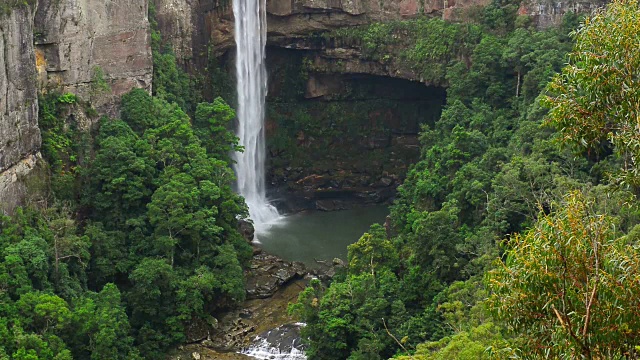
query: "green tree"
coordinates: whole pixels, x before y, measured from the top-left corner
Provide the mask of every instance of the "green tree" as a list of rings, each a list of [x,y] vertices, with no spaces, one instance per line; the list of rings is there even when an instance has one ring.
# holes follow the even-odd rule
[[[232,162],[230,156],[233,151],[243,150],[239,146],[239,140],[229,128],[235,119],[236,113],[221,97],[217,97],[213,103],[201,103],[197,105],[194,121],[195,134],[200,138],[209,155],[218,159],[225,160],[230,166]]]
[[[640,34],[640,11],[636,0],[619,0],[613,2],[590,18],[574,33],[576,45],[569,57],[570,63],[553,80],[548,87],[549,94],[543,102],[550,109],[547,121],[559,130],[562,141],[577,148],[586,150],[593,155],[606,153],[609,142],[613,145],[616,153],[621,158],[622,172],[616,181],[637,188],[640,184],[638,157],[640,153],[640,135],[637,124],[640,113],[640,82],[638,74],[640,67],[640,54],[637,50],[637,39]]]
[[[523,356],[537,356],[549,358],[563,358],[612,359],[634,354],[640,331],[640,318],[637,313],[637,302],[640,297],[640,288],[634,285],[640,278],[640,253],[635,242],[631,242],[618,231],[614,217],[596,211],[595,202],[578,191],[568,194],[563,202],[555,205],[552,214],[541,213],[533,228],[520,235],[516,235],[507,242],[508,249],[504,259],[488,276],[488,284],[493,293],[490,299],[490,304],[496,316],[524,339]]]
[[[126,312],[122,306],[121,301],[120,293],[116,286],[108,283],[98,295],[96,301],[96,313],[97,331],[94,335],[94,341],[90,342],[96,347],[92,352],[91,360],[96,360],[119,359],[130,359],[131,347],[133,340],[129,335],[130,328]]]
[[[131,323],[137,331],[136,340],[142,352],[155,356],[161,354],[161,349],[184,338],[176,318],[177,313],[174,304],[177,275],[166,260],[145,258],[130,274],[130,278],[133,288],[127,294],[127,301],[131,309]]]

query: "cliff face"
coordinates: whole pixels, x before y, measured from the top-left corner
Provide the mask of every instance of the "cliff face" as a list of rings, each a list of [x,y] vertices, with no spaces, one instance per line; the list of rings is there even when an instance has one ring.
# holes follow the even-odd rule
[[[81,99],[89,101],[102,113],[116,114],[119,96],[137,86],[150,91],[153,67],[151,54],[149,24],[147,17],[148,0],[40,0],[32,5],[15,7],[9,15],[0,15],[0,212],[9,212],[25,198],[27,182],[35,176],[33,170],[39,169],[41,137],[38,125],[38,92],[56,91],[76,93]]]
[[[82,99],[91,101],[94,106],[103,111],[112,114],[117,113],[117,104],[119,96],[135,87],[151,90],[152,70],[149,24],[147,17],[148,2],[144,0],[107,1],[103,0],[40,0],[35,19],[35,37],[37,65],[41,86],[55,88],[65,92],[73,92]],[[96,84],[102,80],[109,84],[111,91],[98,90]]]
[[[519,14],[525,14],[532,17],[540,28],[547,28],[561,24],[563,16],[568,13],[590,14],[597,9],[602,7],[610,1],[602,0],[563,1],[541,0],[523,0],[519,9]]]
[[[9,16],[0,16],[0,214],[4,210],[11,210],[19,200],[23,198],[26,192],[25,181],[36,166],[41,139],[37,121],[38,107],[38,95],[36,82],[35,59],[32,40],[34,8],[25,6],[15,9]]]
[[[492,0],[406,0],[390,1],[368,0],[267,0],[268,24],[268,45],[281,48],[304,50],[313,50],[317,53],[312,59],[318,72],[335,73],[367,74],[392,77],[422,82],[419,76],[393,62],[383,64],[378,62],[364,61],[357,47],[345,46],[341,44],[314,44],[311,35],[340,28],[382,22],[431,16],[439,16],[452,21],[465,21],[477,15],[479,8],[488,5]],[[231,0],[152,0],[156,7],[159,27],[164,39],[172,45],[179,60],[189,68],[204,68],[208,56],[220,57],[234,48],[234,22]],[[522,0],[518,14],[530,16],[538,27],[543,28],[559,25],[564,15],[570,12],[589,13],[606,4],[606,0],[559,1],[545,0]]]
[[[296,47],[299,41],[313,33],[344,27],[414,18],[427,15],[438,16],[454,21],[464,21],[481,7],[488,5],[492,0],[403,0],[391,1],[369,0],[267,0],[269,44],[287,48]],[[187,66],[196,64],[211,50],[215,56],[219,56],[234,47],[234,26],[231,0],[152,0],[156,7],[159,26],[164,38],[172,44],[178,58],[182,60]],[[571,12],[588,13],[606,4],[608,0],[557,1],[548,0],[523,0],[518,14],[531,16],[538,27],[545,28],[559,24],[566,13]]]
[[[39,150],[40,142],[40,133],[37,122],[38,107],[35,62],[32,37],[33,31],[33,9],[29,7],[22,7],[14,10],[9,16],[0,17],[0,172],[7,170],[29,154],[33,154]]]
[[[268,36],[270,44],[285,47],[292,47],[299,40],[319,31],[324,31],[342,27],[362,25],[374,22],[386,22],[396,20],[413,18],[439,12],[446,8],[451,14],[454,10],[472,8],[488,4],[491,0],[410,0],[390,1],[368,0],[267,0],[268,24]],[[197,13],[205,27],[205,34],[213,47],[216,54],[220,54],[234,46],[233,31],[233,15],[230,6],[222,6],[218,0],[203,0],[199,2],[184,0],[155,0],[159,2],[186,2],[191,4],[192,8],[197,8]]]

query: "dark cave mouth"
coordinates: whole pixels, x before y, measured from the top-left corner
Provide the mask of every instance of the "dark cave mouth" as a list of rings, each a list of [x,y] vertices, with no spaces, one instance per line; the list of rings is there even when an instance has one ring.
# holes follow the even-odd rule
[[[363,74],[311,72],[306,69],[309,53],[297,50],[270,48],[268,53],[269,87],[267,102],[266,127],[268,156],[267,163],[267,185],[276,190],[276,197],[285,198],[290,210],[302,209],[341,210],[356,206],[390,202],[394,197],[397,186],[401,184],[409,167],[420,158],[419,134],[422,126],[431,126],[439,119],[446,100],[446,90],[441,87],[428,86],[419,82],[385,76]]]

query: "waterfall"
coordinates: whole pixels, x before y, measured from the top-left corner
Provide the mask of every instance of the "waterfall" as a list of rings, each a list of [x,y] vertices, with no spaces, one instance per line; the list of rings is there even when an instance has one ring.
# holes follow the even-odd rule
[[[266,230],[271,223],[280,217],[276,208],[267,202],[265,187],[265,163],[266,151],[264,129],[265,101],[267,90],[267,76],[265,64],[266,56],[265,48],[266,42],[266,0],[233,0],[233,8],[235,19],[235,37],[237,48],[236,70],[237,80],[238,104],[237,114],[239,121],[237,134],[244,149],[244,153],[236,153],[235,157],[236,163],[234,167],[238,178],[238,191],[245,199],[257,233]]]

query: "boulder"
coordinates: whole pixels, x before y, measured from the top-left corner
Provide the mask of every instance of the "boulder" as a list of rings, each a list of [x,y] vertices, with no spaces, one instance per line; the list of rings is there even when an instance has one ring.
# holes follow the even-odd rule
[[[261,253],[254,256],[251,262],[249,269],[245,272],[246,278],[247,299],[260,299],[270,297],[282,286],[295,279],[301,278],[307,273],[304,264],[298,262],[290,263],[270,254]]]
[[[254,239],[255,233],[255,229],[253,225],[254,224],[247,220],[242,219],[238,223],[238,229],[241,234],[248,242],[252,242]]]

